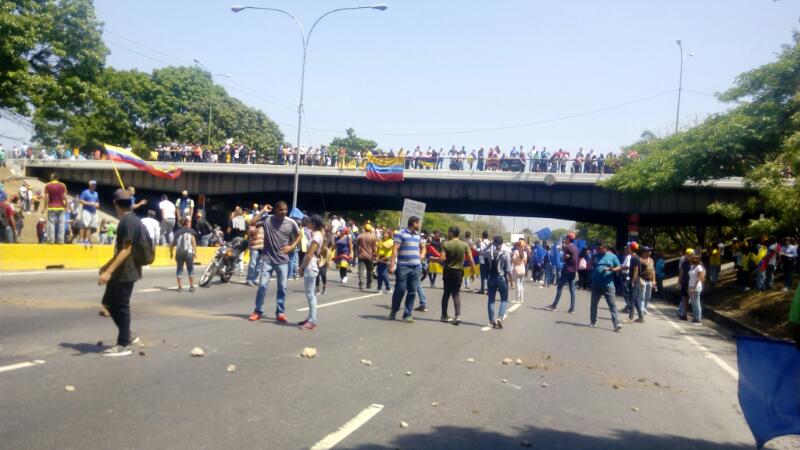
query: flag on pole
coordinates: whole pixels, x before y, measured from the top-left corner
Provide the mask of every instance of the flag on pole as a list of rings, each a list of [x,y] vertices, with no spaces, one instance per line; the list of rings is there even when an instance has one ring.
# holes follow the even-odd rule
[[[739,374],[738,396],[744,416],[755,438],[757,447],[762,448],[770,439],[791,434],[800,434],[800,352],[792,345],[786,342],[770,339],[750,337],[739,337],[737,341],[737,351]]]
[[[144,160],[129,149],[104,144],[105,149],[109,159],[113,162],[123,162],[134,166],[141,170],[149,173],[157,177],[173,180],[177,179],[182,173],[181,168],[162,169]]]
[[[367,159],[366,174],[367,179],[374,181],[391,182],[403,181],[404,177],[404,158],[400,157],[390,157],[372,156]]]
[[[539,239],[545,240],[549,240],[552,236],[552,232],[549,228],[545,227],[535,232],[535,233]]]

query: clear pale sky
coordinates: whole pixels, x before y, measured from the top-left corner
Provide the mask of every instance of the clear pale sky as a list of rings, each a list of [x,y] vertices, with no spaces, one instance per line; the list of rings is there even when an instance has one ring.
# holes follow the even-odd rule
[[[637,139],[646,128],[663,135],[674,129],[680,54],[675,40],[681,38],[686,51],[697,55],[685,60],[683,84],[683,94],[680,119],[682,128],[728,107],[709,95],[729,88],[737,74],[773,60],[781,45],[789,42],[800,17],[800,3],[790,0],[557,1],[484,1],[386,0],[389,10],[343,12],[328,17],[318,26],[311,39],[306,77],[306,121],[301,144],[321,145],[351,126],[361,136],[376,140],[382,148],[500,145],[506,151],[519,144],[576,150],[578,146],[610,152]],[[230,12],[230,6],[237,3],[282,8],[294,13],[306,28],[323,12],[339,7],[372,4],[358,1],[218,0],[96,0],[97,16],[105,23],[105,40],[111,51],[106,63],[117,68],[147,70],[168,65],[190,64],[196,57],[214,72],[229,73],[232,79],[216,78],[232,95],[261,110],[278,122],[290,143],[296,141],[296,116],[302,44],[294,24],[286,16],[260,11]],[[23,135],[6,121],[0,121],[0,134]]]

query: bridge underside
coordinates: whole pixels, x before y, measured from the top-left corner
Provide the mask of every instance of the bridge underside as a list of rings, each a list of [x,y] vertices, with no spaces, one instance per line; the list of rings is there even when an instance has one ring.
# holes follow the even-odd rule
[[[636,199],[590,184],[557,183],[549,186],[543,183],[470,179],[466,172],[463,179],[410,178],[400,183],[379,183],[355,176],[305,175],[300,177],[299,204],[302,209],[311,211],[384,210],[400,210],[405,197],[427,203],[427,211],[488,215],[528,217],[542,217],[591,222],[618,226],[627,222],[630,214],[638,214],[640,226],[664,226],[717,225],[721,219],[707,214],[707,206],[716,201],[743,202],[747,191],[706,187],[684,187],[670,193],[643,199]],[[272,202],[282,199],[290,201],[293,182],[291,174],[186,172],[176,181],[157,178],[141,171],[122,170],[125,183],[136,186],[138,196],[148,197],[154,202],[160,194],[167,193],[171,197],[185,189],[193,195],[205,194],[211,203],[222,203],[227,205]],[[74,189],[91,178],[97,180],[101,191],[109,191],[118,185],[114,171],[97,168],[59,168],[60,177]],[[53,168],[28,166],[28,175],[45,178]]]

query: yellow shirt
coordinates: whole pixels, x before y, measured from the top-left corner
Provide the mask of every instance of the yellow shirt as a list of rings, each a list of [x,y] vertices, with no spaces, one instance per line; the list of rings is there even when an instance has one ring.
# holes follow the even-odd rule
[[[388,260],[391,255],[394,244],[393,237],[388,238],[378,242],[377,251],[377,255],[379,260]]]
[[[720,253],[718,249],[713,249],[709,258],[709,264],[713,266],[717,266],[721,265],[721,257]]]

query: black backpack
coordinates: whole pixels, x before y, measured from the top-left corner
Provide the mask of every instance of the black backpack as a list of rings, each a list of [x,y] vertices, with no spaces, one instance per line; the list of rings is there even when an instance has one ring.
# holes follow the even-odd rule
[[[139,227],[139,237],[133,246],[133,254],[134,260],[137,266],[144,266],[152,264],[155,259],[155,245],[146,228],[142,222],[138,219]]]

